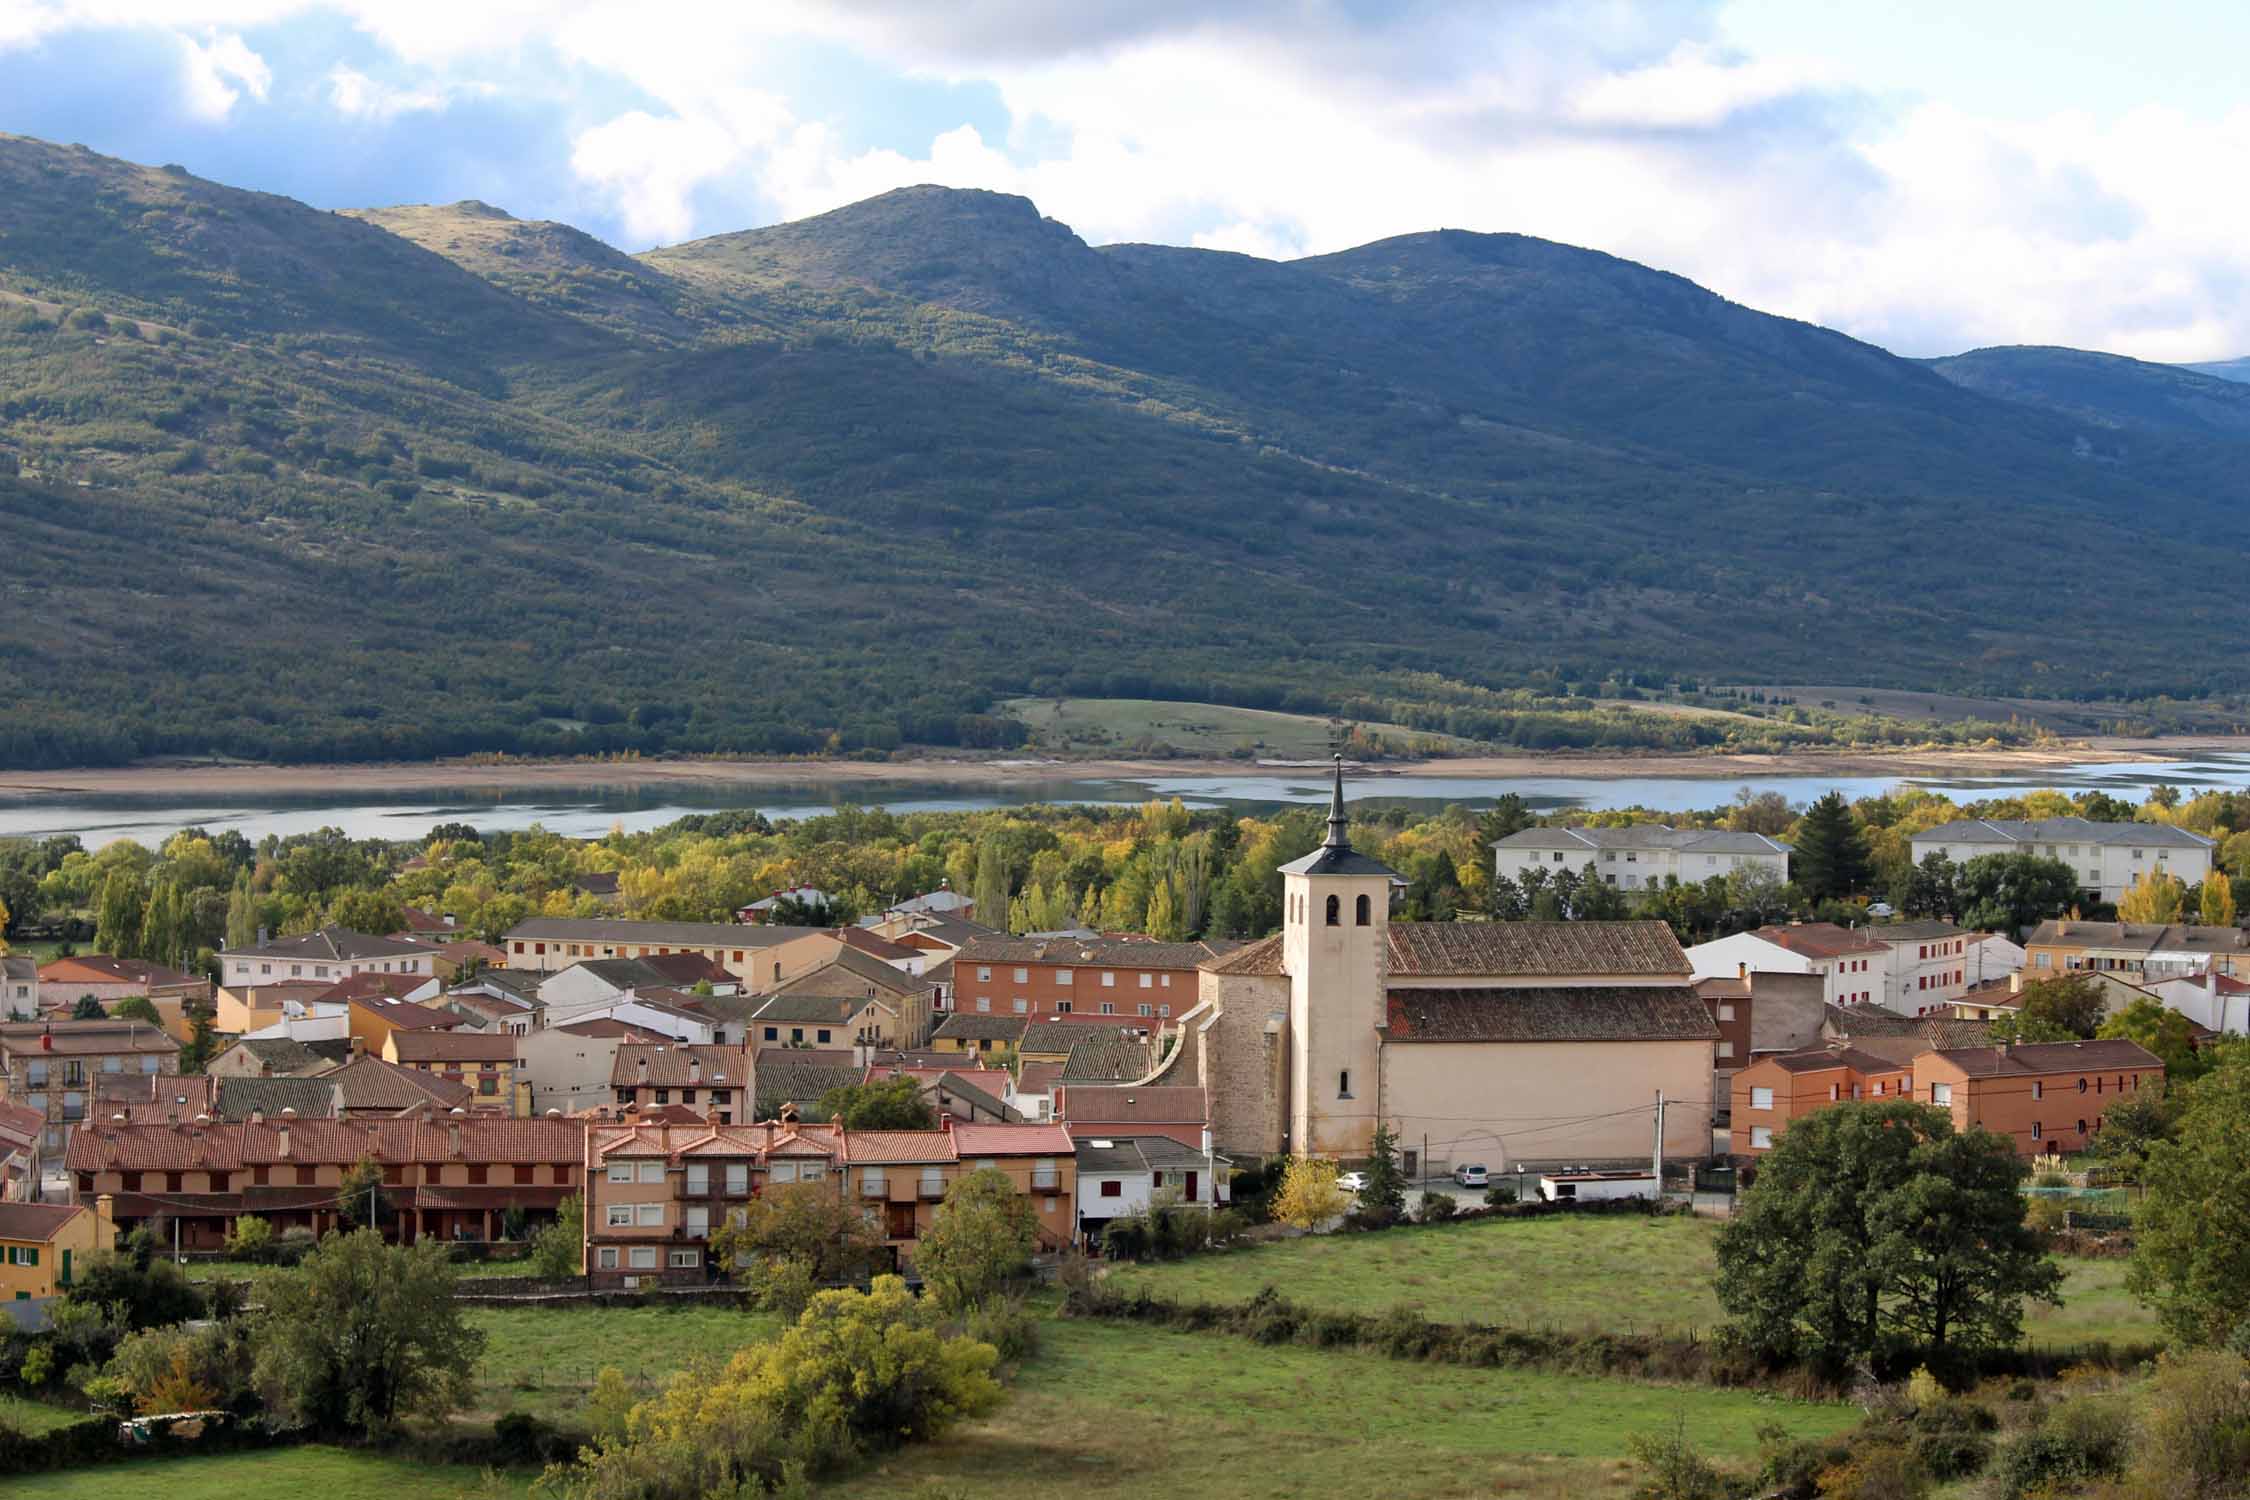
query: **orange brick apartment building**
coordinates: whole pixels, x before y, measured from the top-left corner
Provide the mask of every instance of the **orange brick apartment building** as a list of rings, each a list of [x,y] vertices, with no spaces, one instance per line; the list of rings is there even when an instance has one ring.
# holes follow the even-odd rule
[[[1182,1015],[1198,1002],[1198,966],[1241,946],[1230,942],[1171,943],[1124,939],[1026,939],[997,936],[970,939],[950,960],[951,1010],[961,1015],[995,1015],[1040,1019],[1064,1014],[1159,1021]]]

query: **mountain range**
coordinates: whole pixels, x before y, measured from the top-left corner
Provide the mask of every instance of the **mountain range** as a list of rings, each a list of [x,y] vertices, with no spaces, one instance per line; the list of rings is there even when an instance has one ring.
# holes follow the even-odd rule
[[[1365,712],[1507,739],[1512,709],[1602,678],[1847,682],[2041,697],[2187,695],[2245,687],[2221,591],[2192,585],[2250,561],[2250,383],[2078,350],[2002,347],[1926,362],[1729,302],[1673,274],[1523,235],[1436,230],[1290,263],[1159,245],[1091,246],[1021,197],[910,187],[813,218],[628,256],[579,231],[473,202],[335,212],[22,137],[0,140],[0,683],[0,762],[37,765],[204,752],[305,759],[665,748],[793,752],[1009,741],[1000,698],[1066,692]]]

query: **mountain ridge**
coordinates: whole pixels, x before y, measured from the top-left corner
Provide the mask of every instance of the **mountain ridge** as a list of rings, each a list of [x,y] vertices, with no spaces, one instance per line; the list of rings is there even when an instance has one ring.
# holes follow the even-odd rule
[[[34,518],[0,624],[0,693],[22,705],[0,761],[212,752],[308,758],[682,749],[798,752],[1005,741],[993,704],[1016,695],[1174,696],[1341,711],[1515,743],[1560,732],[1539,706],[1607,676],[1835,681],[1841,642],[1862,681],[2038,694],[2196,694],[2244,681],[2215,639],[2224,610],[2164,579],[2249,553],[2237,450],[2211,433],[2156,432],[1977,391],[1842,334],[1735,305],[1671,273],[1529,237],[1437,230],[1296,263],[1163,246],[1091,246],[1023,198],[908,188],[813,218],[626,256],[577,230],[466,202],[333,213],[46,143],[0,136],[0,181],[24,207],[0,225],[0,287],[33,303],[0,304],[0,511]],[[2121,560],[2149,603],[2123,627],[1993,577],[1996,552],[2035,572],[2092,550]],[[255,603],[209,597],[232,547]],[[102,312],[176,330],[151,339],[106,328]],[[1932,546],[1967,522],[1978,547]]]

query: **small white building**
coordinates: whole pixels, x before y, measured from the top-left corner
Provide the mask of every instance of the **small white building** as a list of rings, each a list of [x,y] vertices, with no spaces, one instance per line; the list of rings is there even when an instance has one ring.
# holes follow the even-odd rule
[[[2157,995],[2167,1008],[2180,1012],[2190,1020],[2213,1031],[2233,1035],[2250,1034],[2250,983],[2219,973],[2209,972],[2150,981],[2142,986]]]
[[[1879,1003],[1903,1015],[1915,1016],[1950,1006],[1970,984],[1967,951],[1977,935],[1969,930],[1941,920],[1920,919],[1855,929],[1868,939],[1889,948],[1885,989]]]
[[[1541,1198],[1550,1202],[1592,1202],[1636,1198],[1653,1198],[1659,1196],[1659,1185],[1653,1172],[1604,1171],[1544,1174],[1538,1179]]]
[[[1696,979],[1731,978],[1746,973],[1772,972],[1820,975],[1824,981],[1824,999],[1832,1004],[1888,1003],[1892,949],[1860,932],[1826,923],[1806,923],[1739,933],[1687,948],[1684,952]]]
[[[2198,884],[2212,871],[2214,840],[2190,831],[2165,824],[2100,822],[2075,816],[2032,820],[1959,820],[1911,835],[1911,857],[1918,864],[1931,853],[1941,853],[1956,864],[1989,854],[2028,854],[2062,861],[2078,876],[2083,891],[2098,901],[2114,904],[2149,870],[2159,870],[2188,885]]]
[[[1520,882],[1534,867],[1551,873],[1568,868],[1626,890],[1660,888],[1670,876],[1685,884],[1697,884],[1747,866],[1767,869],[1782,882],[1788,881],[1790,846],[1765,835],[1732,831],[1638,825],[1625,827],[1546,827],[1521,830],[1494,844],[1495,873]]]
[[[1147,1213],[1156,1194],[1170,1190],[1178,1193],[1181,1205],[1209,1209],[1224,1201],[1225,1188],[1220,1161],[1209,1149],[1199,1150],[1164,1136],[1080,1138],[1075,1141],[1078,1225],[1081,1232],[1098,1235],[1110,1219]]]

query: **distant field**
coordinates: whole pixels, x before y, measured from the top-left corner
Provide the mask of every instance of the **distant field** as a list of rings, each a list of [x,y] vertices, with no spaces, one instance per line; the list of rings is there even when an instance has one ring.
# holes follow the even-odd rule
[[[1790,698],[1803,708],[1827,708],[1840,713],[1871,713],[1907,721],[1936,722],[1969,719],[2003,723],[2012,717],[2064,734],[2098,734],[2114,732],[2121,721],[2138,721],[2146,716],[2120,705],[2076,703],[2063,700],[2007,699],[1836,685],[1746,685],[1736,690]]]
[[[1236,1497],[1404,1497],[1521,1494],[1609,1497],[1627,1494],[1626,1439],[1683,1424],[1690,1438],[1715,1454],[1744,1457],[1755,1450],[1757,1427],[1771,1422],[1801,1436],[1842,1430],[1858,1421],[1857,1410],[1703,1387],[1673,1387],[1595,1378],[1400,1362],[1371,1354],[1256,1345],[1224,1335],[1182,1333],[1125,1325],[1059,1321],[1042,1325],[1042,1352],[1025,1366],[1002,1410],[935,1445],[907,1451],[822,1492],[848,1497],[937,1496],[998,1500],[1159,1495],[1185,1500],[1232,1500]]]
[[[267,1451],[103,1465],[59,1472],[11,1477],[4,1487],[9,1500],[112,1500],[125,1495],[161,1495],[167,1500],[393,1500],[455,1500],[459,1497],[504,1500],[527,1494],[534,1472],[500,1476],[490,1489],[477,1468],[434,1465],[338,1448],[310,1446]]]
[[[1078,699],[1020,698],[1002,702],[1001,711],[1028,724],[1040,744],[1052,747],[1102,745],[1123,749],[1147,740],[1191,754],[1223,757],[1238,749],[1252,749],[1259,758],[1308,760],[1330,755],[1330,721],[1324,717],[1202,704],[1130,699]],[[1391,724],[1364,723],[1365,730],[1453,749],[1469,747],[1468,741]]]
[[[645,1393],[653,1394],[670,1376],[699,1356],[720,1356],[772,1336],[779,1326],[775,1318],[731,1307],[706,1305],[624,1307],[557,1305],[466,1309],[468,1320],[488,1335],[472,1410],[487,1418],[513,1409],[575,1427],[583,1414],[586,1397],[602,1367],[614,1366]]]
[[[1703,1218],[1638,1216],[1499,1220],[1371,1234],[1317,1236],[1206,1256],[1171,1265],[1113,1271],[1117,1283],[1183,1299],[1244,1301],[1269,1283],[1293,1300],[1318,1307],[1376,1313],[1403,1301],[1435,1320],[1612,1332],[1709,1329],[1724,1319],[1712,1291],[1716,1224]],[[2123,1291],[2123,1262],[2068,1260],[2064,1307],[2029,1306],[2026,1337],[2039,1344],[2159,1341],[2155,1318]]]

